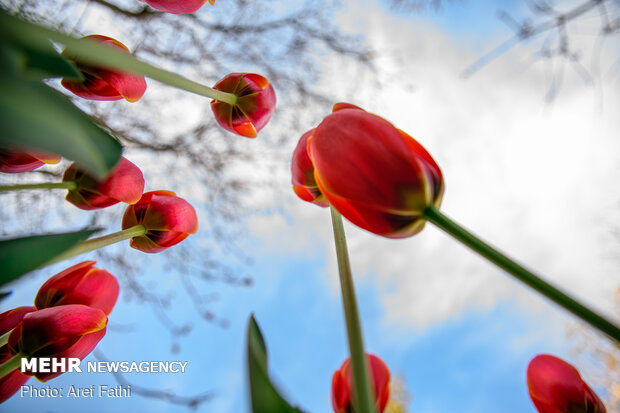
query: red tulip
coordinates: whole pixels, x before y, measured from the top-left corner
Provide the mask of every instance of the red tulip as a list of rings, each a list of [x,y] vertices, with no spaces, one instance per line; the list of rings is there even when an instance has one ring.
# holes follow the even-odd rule
[[[45,164],[55,164],[59,162],[61,158],[60,156],[39,151],[28,149],[15,150],[6,148],[0,148],[0,172],[9,173],[18,173],[30,171],[36,169]]]
[[[158,10],[174,14],[183,14],[192,13],[196,11],[202,7],[207,0],[141,0],[141,1]],[[215,0],[208,0],[211,5],[214,5]]]
[[[214,89],[234,94],[238,97],[235,105],[213,100],[211,106],[216,120],[224,129],[248,138],[254,138],[257,134],[270,120],[275,109],[276,101],[275,91],[269,81],[261,75],[250,73],[231,73],[216,83]]]
[[[292,180],[294,192],[304,201],[311,202],[323,207],[329,206],[329,203],[319,189],[314,176],[314,167],[307,151],[307,144],[308,140],[315,130],[313,129],[302,135],[295,150],[294,150],[291,167],[292,173]]]
[[[145,193],[135,205],[130,205],[125,212],[122,223],[122,230],[138,225],[144,225],[147,231],[145,235],[134,237],[130,241],[130,247],[149,253],[157,253],[181,242],[190,234],[196,233],[198,229],[198,220],[195,210],[188,202],[176,196],[174,192],[166,191],[153,191]]]
[[[347,219],[358,226],[376,234],[390,238],[404,238],[421,231],[426,221],[420,217],[428,205],[440,206],[444,185],[441,171],[430,155],[417,141],[382,118],[349,104],[336,104],[333,113],[325,118],[308,139],[308,153],[314,167],[314,176],[318,187],[329,203]]]
[[[90,210],[104,208],[122,202],[133,204],[137,202],[142,195],[144,189],[145,183],[141,170],[135,165],[125,158],[121,157],[118,163],[103,181],[98,181],[75,163],[70,166],[65,172],[63,178],[63,182],[72,181],[76,183],[77,188],[69,191],[65,199],[82,210]]]
[[[18,368],[0,379],[0,403],[4,402],[20,389],[22,385],[27,382],[30,376],[21,373]],[[31,312],[36,311],[36,307],[19,307],[0,314],[0,336],[4,335],[16,327],[22,320],[25,315]],[[8,345],[5,345],[0,348],[0,364],[4,363],[12,357]]]
[[[530,361],[527,371],[527,383],[530,396],[539,413],[605,413],[606,409],[602,402],[590,387],[584,382],[579,373],[573,366],[559,358],[552,355],[543,354],[537,356]]]
[[[146,82],[143,76],[102,67],[95,67],[81,63],[71,57],[70,52],[64,51],[63,56],[69,59],[73,60],[84,79],[80,80],[67,79],[63,78],[61,81],[62,86],[78,96],[86,99],[107,101],[125,99],[130,102],[134,102],[140,99],[144,95],[146,88]],[[128,54],[130,53],[127,47],[115,39],[106,36],[98,35],[90,35],[82,38],[92,40]]]
[[[53,276],[42,285],[35,298],[35,306],[40,309],[70,304],[80,304],[102,310],[106,315],[110,314],[117,300],[119,293],[119,285],[117,279],[106,270],[93,267],[97,261],[85,261],[68,268]]]
[[[335,413],[348,413],[353,412],[353,390],[352,375],[350,365],[350,359],[347,359],[338,370],[334,373],[332,381],[332,405]],[[386,364],[378,357],[372,354],[366,354],[369,367],[376,404],[379,411],[381,413],[385,410],[389,398],[390,388],[390,372]]]
[[[105,313],[98,309],[76,304],[47,308],[26,314],[21,323],[16,326],[10,334],[8,344],[11,354],[22,354],[26,357],[83,358],[90,353],[105,334],[107,322],[107,317]],[[55,373],[32,373],[38,380],[47,381],[62,374],[60,371]]]

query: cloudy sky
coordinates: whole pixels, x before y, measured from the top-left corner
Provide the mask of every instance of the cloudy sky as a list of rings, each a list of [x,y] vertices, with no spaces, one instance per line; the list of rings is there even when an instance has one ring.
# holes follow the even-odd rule
[[[362,35],[372,48],[381,52],[377,63],[386,74],[377,88],[371,73],[360,76],[326,57],[323,62],[323,79],[317,87],[342,92],[342,97],[390,121],[423,143],[441,167],[447,184],[442,210],[452,218],[609,317],[620,319],[613,295],[620,283],[620,138],[620,99],[613,41],[605,44],[598,59],[590,58],[597,20],[589,16],[571,31],[571,44],[584,49],[584,66],[600,61],[600,75],[587,82],[569,65],[558,60],[540,60],[535,55],[544,38],[518,45],[468,77],[463,71],[492,48],[509,38],[512,32],[495,17],[499,6],[492,1],[451,3],[441,11],[410,15],[395,14],[375,0],[348,0],[336,20],[344,32]],[[534,412],[525,387],[525,370],[530,359],[540,353],[553,353],[571,360],[574,343],[567,339],[567,328],[575,322],[571,316],[512,279],[431,225],[413,238],[398,241],[383,239],[347,224],[350,253],[359,296],[367,350],[383,357],[412,397],[408,410],[418,413],[469,412]],[[212,325],[194,333],[178,354],[170,354],[168,341],[152,343],[142,328],[115,341],[107,337],[100,346],[112,360],[190,360],[185,375],[132,376],[133,383],[169,389],[186,396],[211,388],[215,396],[203,411],[224,412],[247,411],[244,346],[246,319],[253,311],[267,340],[273,378],[287,398],[310,412],[328,412],[331,375],[348,356],[328,211],[298,200],[290,188],[290,175],[280,174],[275,202],[283,213],[252,218],[244,247],[257,259],[251,270],[256,283],[251,289],[223,288],[216,310],[231,321],[227,330]],[[158,411],[186,411],[172,405],[135,396],[130,399],[82,400],[20,399],[18,395],[0,407],[0,411],[77,411],[82,408],[97,412],[136,408]],[[109,375],[67,374],[54,381],[54,386],[115,384]],[[120,303],[114,314],[140,315],[144,328],[154,324],[152,312],[130,303]],[[524,5],[517,2],[500,2],[517,17],[528,15]],[[6,305],[21,302],[37,290],[21,289]],[[562,81],[551,101],[547,94],[563,67]],[[194,309],[181,307],[177,311],[190,313]]]

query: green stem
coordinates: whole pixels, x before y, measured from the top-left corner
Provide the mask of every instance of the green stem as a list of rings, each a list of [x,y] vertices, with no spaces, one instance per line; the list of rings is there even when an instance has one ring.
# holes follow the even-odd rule
[[[71,258],[115,243],[135,237],[145,235],[147,231],[146,227],[140,224],[115,233],[85,241],[79,244],[53,259],[45,264],[45,266]]]
[[[15,369],[19,369],[21,366],[21,359],[25,356],[21,353],[18,353],[0,365],[0,379],[14,371]]]
[[[353,392],[355,413],[367,413],[376,412],[375,405],[368,372],[369,371],[364,349],[361,325],[348,253],[346,239],[341,216],[334,208],[330,207],[336,249],[344,312],[347,331],[354,388]]]
[[[529,286],[604,333],[617,342],[620,342],[620,327],[591,310],[556,287],[551,285],[500,252],[460,226],[431,205],[423,212],[423,217],[507,272]]]
[[[39,189],[64,189],[73,190],[77,188],[76,182],[72,181],[68,181],[64,182],[44,183],[21,184],[11,185],[0,185],[0,192],[5,192],[18,190]]]
[[[8,339],[10,335],[10,334],[13,330],[12,329],[10,330],[1,336],[0,337],[0,348],[8,343]]]
[[[233,105],[237,102],[237,96],[231,93],[219,91],[188,79],[184,77],[141,61],[130,55],[91,40],[78,39],[53,30],[18,19],[0,12],[0,33],[5,37],[17,43],[25,44],[43,51],[49,50],[49,39],[65,45],[68,49],[72,57],[81,62],[91,65],[97,65],[140,74],[161,82],[187,91]]]

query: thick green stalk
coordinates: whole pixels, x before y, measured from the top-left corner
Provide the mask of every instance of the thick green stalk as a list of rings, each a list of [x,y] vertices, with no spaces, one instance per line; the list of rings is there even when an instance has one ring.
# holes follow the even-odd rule
[[[368,365],[365,355],[361,326],[354,286],[343,225],[341,216],[334,208],[330,206],[336,250],[344,311],[347,331],[354,388],[354,407],[356,413],[371,413],[376,411],[370,380],[368,373]]]
[[[559,289],[553,286],[520,265],[460,226],[431,205],[423,212],[423,217],[507,272],[529,286],[604,333],[617,342],[620,342],[620,327],[591,310]]]
[[[100,237],[85,241],[79,244],[50,261],[44,264],[45,266],[71,258],[75,256],[101,248],[115,243],[135,237],[145,235],[147,231],[145,225],[137,225],[118,232]]]
[[[19,369],[21,366],[21,360],[24,355],[20,353],[18,353],[0,365],[0,379],[9,374],[16,369]]]
[[[49,40],[64,44],[70,52],[71,56],[83,63],[111,68],[140,74],[169,85],[200,95],[233,105],[237,102],[237,98],[235,94],[219,91],[188,79],[184,77],[141,61],[130,55],[90,40],[77,39],[59,32],[12,17],[0,12],[0,34],[16,42],[28,45],[45,51],[49,46]]]
[[[23,184],[9,185],[4,185],[0,186],[0,192],[5,192],[19,190],[42,189],[64,189],[73,190],[77,188],[77,184],[73,181],[68,181],[66,182],[42,183]]]
[[[10,334],[13,330],[12,329],[10,330],[1,336],[0,337],[0,348],[8,343],[8,339],[10,335]]]

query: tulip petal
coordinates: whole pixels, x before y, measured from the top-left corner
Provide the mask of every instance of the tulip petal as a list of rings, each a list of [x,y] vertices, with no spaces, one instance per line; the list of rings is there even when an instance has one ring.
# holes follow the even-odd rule
[[[24,306],[9,310],[0,314],[0,335],[3,335],[15,328],[22,320],[25,315],[32,312],[36,311],[36,308],[32,306]]]
[[[76,183],[77,188],[68,191],[66,200],[81,209],[86,210],[91,210],[103,208],[113,205],[119,202],[123,202],[131,204],[135,203],[141,198],[144,188],[145,183],[143,175],[140,169],[135,165],[125,158],[121,157],[118,163],[109,173],[105,179],[101,180],[97,180],[89,174],[81,167],[74,163],[66,170],[63,176],[63,182],[71,181]]]
[[[75,344],[83,335],[95,332],[105,328],[107,321],[107,316],[103,311],[82,305],[71,304],[62,306],[42,309],[25,315],[21,323],[14,329],[9,337],[8,345],[14,355],[21,352],[32,357],[49,356],[60,353]]]
[[[86,261],[75,265],[53,276],[41,286],[35,298],[35,305],[39,309],[71,304],[80,304],[102,310],[106,315],[110,314],[117,300],[120,288],[117,279],[107,271],[99,268],[93,268],[95,261]]]
[[[73,345],[62,352],[54,355],[55,358],[78,358],[82,360],[89,354],[91,353],[99,342],[104,336],[106,332],[106,328],[84,335],[77,340]],[[61,371],[53,373],[38,373],[34,374],[36,379],[42,382],[46,382],[63,374]]]
[[[186,14],[195,12],[203,6],[206,0],[139,0],[158,10],[173,14]],[[213,5],[215,0],[208,0]]]
[[[67,58],[73,60],[83,77],[82,80],[69,79],[63,78],[61,81],[61,85],[76,95],[83,98],[92,100],[109,101],[124,99],[130,102],[134,102],[140,99],[144,95],[147,85],[143,76],[102,67],[95,67],[83,64],[72,58],[69,51],[65,50],[62,55]],[[129,49],[120,42],[115,39],[106,36],[98,35],[91,35],[81,38],[106,45],[130,55]]]
[[[233,94],[238,98],[234,105],[215,100],[210,103],[216,120],[220,126],[229,131],[250,138],[256,137],[257,133],[269,122],[275,109],[276,98],[274,89],[267,79],[260,75],[252,73],[231,73],[223,78],[214,85],[213,89]]]
[[[155,253],[177,244],[185,239],[190,234],[196,233],[198,229],[198,219],[194,208],[186,201],[178,197],[174,193],[167,191],[154,191],[145,193],[135,205],[130,205],[125,212],[122,223],[122,228],[126,229],[136,225],[144,225],[147,230],[145,235],[131,238],[130,247],[149,253]]]

